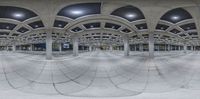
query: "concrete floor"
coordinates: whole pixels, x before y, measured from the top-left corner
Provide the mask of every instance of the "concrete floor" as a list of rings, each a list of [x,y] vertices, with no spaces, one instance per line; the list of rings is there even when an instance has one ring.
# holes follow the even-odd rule
[[[123,99],[170,99],[199,99],[200,95],[200,58],[200,52],[189,52],[186,54],[176,51],[155,53],[155,59],[148,59],[148,53],[144,52],[131,52],[129,57],[124,57],[123,52],[117,51],[110,52],[108,51],[99,51],[82,53],[77,57],[73,57],[72,55],[68,55],[60,57],[56,57],[52,60],[46,60],[44,55],[34,55],[21,53],[5,52],[0,52],[0,96],[6,99],[42,99],[46,98],[51,99],[78,99],[100,97],[109,99],[112,97]]]

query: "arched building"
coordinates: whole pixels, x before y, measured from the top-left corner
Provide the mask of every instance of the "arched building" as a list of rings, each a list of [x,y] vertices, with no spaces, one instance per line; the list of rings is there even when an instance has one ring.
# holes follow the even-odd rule
[[[87,98],[92,97],[105,98],[117,98],[121,97],[129,99],[142,99],[149,97],[148,99],[167,99],[171,98],[176,99],[194,99],[200,95],[193,94],[200,92],[199,70],[200,66],[200,1],[198,0],[76,0],[72,1],[68,0],[0,0],[0,86],[0,96],[4,97],[8,95],[12,97],[26,98],[33,97],[40,99],[48,98],[52,95],[52,99],[67,98]],[[9,89],[8,93],[4,94],[4,89]],[[13,94],[13,90],[17,95]],[[185,96],[186,92],[189,95]],[[20,93],[24,96],[19,96]]]

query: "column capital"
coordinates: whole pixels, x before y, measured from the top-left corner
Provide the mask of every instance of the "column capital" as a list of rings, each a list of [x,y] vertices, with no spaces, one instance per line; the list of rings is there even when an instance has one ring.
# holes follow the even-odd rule
[[[77,33],[73,33],[75,34],[71,35],[72,38],[79,38],[79,35]]]
[[[45,29],[45,32],[48,33],[52,33],[53,31],[53,29],[49,28],[51,29]]]
[[[52,36],[52,29],[47,29],[45,30],[46,34],[46,59],[51,60],[52,58],[52,41],[53,43]]]
[[[154,57],[154,33],[152,32],[150,33],[149,34],[149,57],[152,58]]]
[[[154,39],[154,32],[150,32],[149,35],[149,39]]]
[[[122,36],[123,39],[128,39],[129,37],[129,35],[127,34],[125,34],[123,35]]]

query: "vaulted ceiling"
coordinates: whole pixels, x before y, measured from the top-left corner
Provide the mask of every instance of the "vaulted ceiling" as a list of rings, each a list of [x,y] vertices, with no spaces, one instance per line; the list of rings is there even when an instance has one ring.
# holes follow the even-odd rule
[[[130,43],[146,43],[148,40],[148,34],[154,32],[155,43],[170,43],[179,44],[187,42],[188,44],[199,45],[200,41],[199,29],[198,27],[200,23],[198,19],[200,15],[200,11],[198,10],[193,2],[183,1],[178,1],[183,4],[178,4],[166,2],[161,3],[154,5],[155,1],[144,2],[140,0],[129,1],[129,3],[125,0],[122,2],[117,1],[113,3],[111,2],[112,0],[100,2],[98,1],[89,2],[91,1],[81,1],[77,2],[73,1],[65,1],[53,2],[53,0],[48,0],[49,3],[45,3],[45,0],[41,0],[41,2],[35,1],[25,1],[21,3],[12,2],[9,0],[2,0],[0,7],[0,45],[19,44],[34,43],[45,42],[47,30],[52,29],[52,34],[53,40],[57,42],[71,42],[72,36],[76,34],[79,38],[79,42],[84,44],[101,42],[105,43],[120,44],[123,42],[122,37],[124,34],[129,36]],[[164,3],[167,8],[163,7]]]

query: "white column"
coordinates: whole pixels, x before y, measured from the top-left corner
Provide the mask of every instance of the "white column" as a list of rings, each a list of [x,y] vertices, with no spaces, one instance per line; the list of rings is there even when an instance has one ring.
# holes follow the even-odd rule
[[[187,53],[187,45],[184,45],[184,53]]]
[[[130,52],[129,43],[129,39],[128,35],[125,35],[123,39],[124,43],[124,56],[129,56],[129,50]]]
[[[149,57],[152,58],[154,57],[154,34],[153,33],[149,33]]]
[[[143,51],[143,44],[139,44],[139,51]]]
[[[51,60],[52,58],[52,41],[53,43],[52,38],[52,34],[51,30],[48,30],[46,34],[46,59]]]
[[[29,51],[33,51],[33,47],[32,46],[34,45],[30,44]]]
[[[92,49],[92,45],[89,45],[89,50],[91,53]]]
[[[194,51],[194,46],[191,46],[191,50]]]
[[[73,54],[74,56],[78,56],[78,39],[77,35],[74,35],[73,40]]]
[[[6,51],[9,51],[9,46],[6,46]]]
[[[111,51],[113,51],[113,46],[111,44],[109,47],[110,52]]]
[[[32,51],[35,51],[35,47],[33,43],[32,46]]]
[[[168,51],[171,51],[171,47],[170,46],[172,45],[168,44]]]
[[[59,52],[62,52],[62,43],[58,43],[59,47]]]
[[[12,45],[12,51],[16,51],[16,46],[14,45]]]

